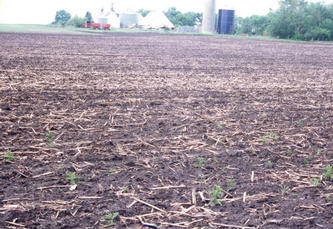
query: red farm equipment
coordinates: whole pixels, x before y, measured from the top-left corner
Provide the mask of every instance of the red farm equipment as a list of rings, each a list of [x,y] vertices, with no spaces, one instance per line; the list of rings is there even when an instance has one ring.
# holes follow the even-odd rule
[[[87,23],[89,22],[85,23],[85,28],[99,29],[108,30],[110,29],[110,24],[94,23]]]

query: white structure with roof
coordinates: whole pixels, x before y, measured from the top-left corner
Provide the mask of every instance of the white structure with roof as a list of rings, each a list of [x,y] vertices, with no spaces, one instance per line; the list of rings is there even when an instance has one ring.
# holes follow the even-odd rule
[[[119,16],[114,10],[113,6],[113,2],[112,1],[110,10],[104,10],[104,8],[102,8],[100,16],[97,18],[97,22],[100,23],[106,24],[110,24],[110,27],[113,28],[120,28],[120,21]]]
[[[151,11],[148,15],[141,20],[140,19],[139,26],[141,26],[147,29],[163,29],[161,28],[168,29],[174,29],[175,27],[166,16],[163,12],[159,11]]]

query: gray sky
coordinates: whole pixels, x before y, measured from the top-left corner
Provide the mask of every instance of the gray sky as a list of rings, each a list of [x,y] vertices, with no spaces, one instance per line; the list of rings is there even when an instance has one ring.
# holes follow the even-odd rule
[[[55,13],[57,10],[64,9],[68,11],[73,15],[84,16],[87,10],[88,11],[92,12],[93,16],[98,14],[99,10],[104,6],[109,7],[111,0],[0,0],[0,23],[19,24],[46,24],[51,23],[54,19]],[[115,4],[115,10],[118,12],[123,12],[129,10],[136,10],[141,8],[153,10],[167,10],[169,7],[174,6],[178,9],[184,12],[189,11],[202,12],[203,4],[203,0],[114,0]],[[255,14],[262,15],[268,13],[270,8],[274,10],[278,7],[278,0],[216,0],[217,8],[228,8],[236,10],[237,16],[250,16]],[[333,3],[333,0],[318,1],[314,0],[309,0],[313,2],[318,2]]]

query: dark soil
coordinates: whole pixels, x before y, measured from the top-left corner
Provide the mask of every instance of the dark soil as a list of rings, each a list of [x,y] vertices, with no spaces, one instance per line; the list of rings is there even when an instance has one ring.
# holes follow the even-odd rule
[[[333,228],[333,181],[323,175],[326,167],[333,164],[333,43],[301,43],[202,36],[125,33],[110,33],[96,36],[0,33],[0,221],[0,228],[102,228],[109,223],[104,216],[112,213],[120,213],[114,220],[115,228],[143,228],[142,223],[155,224],[161,228]],[[210,200],[217,185],[222,189],[215,206]],[[68,179],[69,171],[78,176],[73,187]]]

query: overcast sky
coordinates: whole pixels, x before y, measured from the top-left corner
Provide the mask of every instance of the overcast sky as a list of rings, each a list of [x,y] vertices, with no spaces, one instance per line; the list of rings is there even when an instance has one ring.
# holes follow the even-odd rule
[[[51,23],[54,19],[55,13],[57,10],[64,9],[68,11],[73,15],[84,16],[87,10],[88,11],[92,12],[93,16],[98,14],[99,10],[106,5],[108,9],[111,4],[111,0],[0,0],[0,23],[17,24],[46,24]],[[170,7],[173,6],[182,11],[185,12],[189,11],[202,12],[204,0],[113,0],[115,9],[118,12],[122,12],[130,10],[135,11],[141,8],[153,10],[166,10]],[[279,0],[216,0],[217,8],[230,8],[236,10],[236,15],[244,17],[256,14],[259,15],[263,15],[269,12],[269,9],[277,9]],[[333,0],[318,1],[314,0],[309,0],[313,2],[318,2],[333,3]]]

